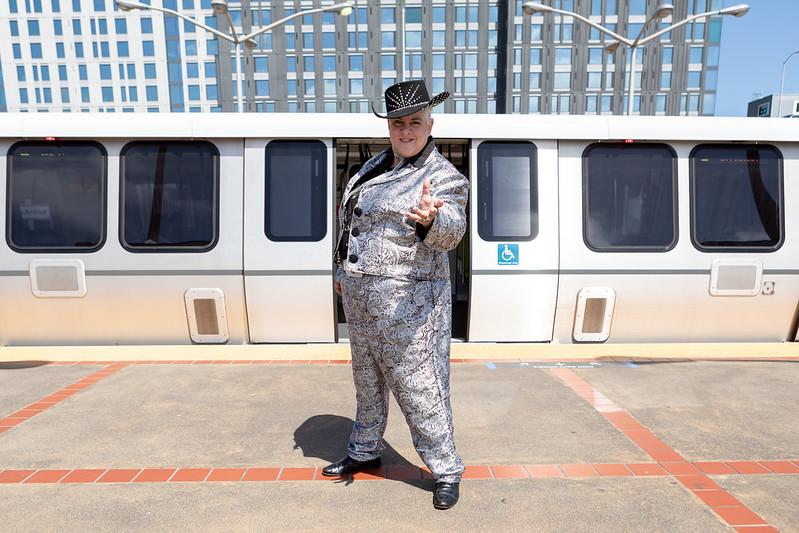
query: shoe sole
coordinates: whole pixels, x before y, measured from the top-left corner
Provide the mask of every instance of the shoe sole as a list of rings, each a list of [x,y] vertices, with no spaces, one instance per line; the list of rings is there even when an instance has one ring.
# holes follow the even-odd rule
[[[434,503],[433,505],[435,509],[440,510],[444,510],[451,509],[457,502],[449,506],[443,506],[439,504]]]

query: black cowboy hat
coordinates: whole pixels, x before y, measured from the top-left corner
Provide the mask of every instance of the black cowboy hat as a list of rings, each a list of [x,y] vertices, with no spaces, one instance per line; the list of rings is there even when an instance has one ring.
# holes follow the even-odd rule
[[[400,117],[412,114],[428,107],[433,107],[443,102],[450,96],[450,92],[444,91],[435,96],[431,99],[425,85],[424,80],[410,80],[395,84],[386,89],[385,94],[385,99],[387,114],[381,115],[372,107],[373,113],[380,118],[387,119]]]

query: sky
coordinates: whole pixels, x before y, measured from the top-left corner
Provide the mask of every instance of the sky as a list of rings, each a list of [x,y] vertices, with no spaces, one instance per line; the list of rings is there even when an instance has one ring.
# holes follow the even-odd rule
[[[746,116],[748,102],[760,96],[779,93],[781,68],[784,60],[794,51],[799,50],[799,0],[724,0],[725,7],[745,3],[751,6],[750,12],[740,18],[729,16],[724,17],[722,32],[715,116]],[[799,94],[799,53],[785,65],[785,93]]]

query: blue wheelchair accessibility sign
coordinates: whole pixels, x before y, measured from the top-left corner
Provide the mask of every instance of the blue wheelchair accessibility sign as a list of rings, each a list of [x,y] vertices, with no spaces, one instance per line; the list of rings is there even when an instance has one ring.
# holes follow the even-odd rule
[[[498,244],[497,264],[501,266],[504,265],[519,265],[519,248],[518,244]]]

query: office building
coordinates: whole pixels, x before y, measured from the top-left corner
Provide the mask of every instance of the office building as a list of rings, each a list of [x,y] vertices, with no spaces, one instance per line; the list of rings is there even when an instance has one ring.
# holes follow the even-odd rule
[[[440,112],[620,114],[626,110],[626,84],[630,53],[624,46],[611,54],[603,48],[613,40],[574,18],[550,14],[525,15],[521,0],[396,0],[358,1],[349,18],[326,13],[303,16],[258,37],[255,49],[242,48],[241,74],[246,112],[368,112],[371,104],[382,106],[383,89],[399,80],[424,77],[431,92],[447,90],[454,96],[440,108]],[[138,111],[235,111],[238,94],[235,85],[234,50],[230,43],[175,17],[149,10],[122,11],[110,0],[5,0],[0,5],[0,111]],[[690,23],[637,50],[635,111],[648,115],[712,115],[714,111],[722,25],[721,16]],[[576,12],[623,35],[635,36],[659,2],[643,0],[542,0],[553,7]],[[230,15],[239,36],[301,10],[321,6],[320,0],[263,2],[244,0],[230,2]],[[226,33],[230,31],[226,16],[214,14],[209,0],[153,0]],[[693,14],[721,7],[722,0],[674,0],[673,17],[651,24],[648,33]]]
[[[782,94],[770,95],[751,101],[748,105],[747,116],[764,118],[773,117],[799,117],[799,94],[793,94],[786,93]]]

